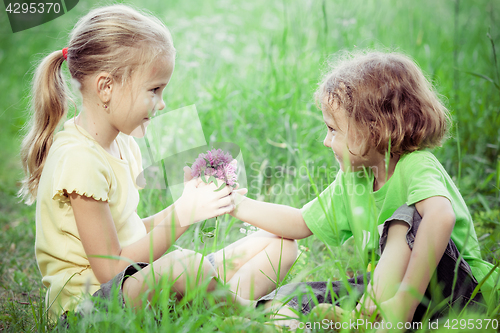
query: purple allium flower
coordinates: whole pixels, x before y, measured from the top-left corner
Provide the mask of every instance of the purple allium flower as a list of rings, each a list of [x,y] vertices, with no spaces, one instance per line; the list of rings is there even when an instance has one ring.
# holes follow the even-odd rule
[[[205,154],[201,153],[191,167],[191,172],[193,177],[199,177],[203,175],[207,177],[213,176],[218,179],[224,180],[227,185],[234,187],[237,181],[236,170],[236,162],[233,158],[230,153],[226,153],[220,149],[213,149],[208,151]]]

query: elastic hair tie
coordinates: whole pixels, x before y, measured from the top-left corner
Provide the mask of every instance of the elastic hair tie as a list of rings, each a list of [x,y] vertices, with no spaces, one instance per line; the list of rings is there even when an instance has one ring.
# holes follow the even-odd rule
[[[67,60],[68,48],[69,47],[66,47],[62,49],[63,56],[65,60]]]

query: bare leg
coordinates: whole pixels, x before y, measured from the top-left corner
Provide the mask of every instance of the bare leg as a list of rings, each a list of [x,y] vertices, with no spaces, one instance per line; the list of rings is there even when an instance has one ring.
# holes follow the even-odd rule
[[[387,242],[383,253],[375,269],[370,282],[357,308],[363,307],[367,309],[374,304],[373,299],[378,303],[383,302],[393,297],[398,289],[406,271],[410,259],[411,251],[405,239],[408,228],[408,224],[399,221],[391,222],[388,232]]]
[[[235,300],[242,305],[249,305],[248,299],[259,298],[275,288],[275,282],[268,280],[272,278],[276,282],[278,270],[281,280],[286,274],[297,257],[297,246],[295,241],[280,238],[264,231],[259,231],[238,241],[217,252],[215,257],[217,272],[213,269],[211,264],[205,259],[202,264],[203,255],[190,250],[177,250],[162,257],[153,263],[153,267],[149,266],[136,273],[125,281],[123,285],[123,292],[127,305],[140,308],[142,304],[142,295],[148,294],[148,300],[152,298],[154,291],[151,287],[152,282],[157,283],[161,277],[165,277],[174,282],[172,288],[179,299],[183,297],[186,291],[194,288],[208,279],[218,275],[222,281],[225,277],[231,291],[236,294]],[[208,285],[207,291],[215,290],[216,283],[213,279]],[[153,280],[153,269],[155,275]]]
[[[208,279],[217,276],[211,264],[205,259],[201,264],[202,255],[190,250],[177,250],[162,257],[153,263],[154,273],[154,281],[152,276],[153,272],[151,265],[146,267],[133,275],[126,280],[123,285],[123,292],[126,304],[133,307],[142,308],[142,295],[147,294],[150,301],[155,291],[152,287],[152,283],[158,283],[161,277],[166,277],[171,281],[175,281],[172,287],[173,291],[177,293],[177,298],[182,298],[187,290],[191,290],[204,282]],[[216,282],[213,280],[208,285],[207,291],[215,290]],[[197,280],[199,270],[200,270],[199,279]]]
[[[297,257],[297,245],[294,240],[284,239],[278,237],[265,231],[261,230],[251,235],[245,237],[217,252],[216,253],[216,262],[217,272],[221,280],[226,281],[232,291],[244,299],[257,299],[275,289],[277,280],[284,278]]]

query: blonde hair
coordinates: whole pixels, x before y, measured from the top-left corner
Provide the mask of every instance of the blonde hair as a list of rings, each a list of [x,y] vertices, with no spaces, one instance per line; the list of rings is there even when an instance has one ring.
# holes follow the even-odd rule
[[[84,77],[103,71],[109,73],[113,79],[123,83],[141,66],[150,64],[159,57],[169,56],[175,57],[175,50],[170,33],[163,23],[153,16],[141,13],[125,5],[113,5],[94,9],[78,21],[70,35],[67,56],[67,65],[72,78],[82,84]],[[68,109],[68,94],[61,67],[65,59],[61,50],[53,52],[43,59],[36,69],[32,83],[31,114],[26,135],[21,145],[21,158],[25,175],[19,195],[28,205],[34,202],[44,164],[53,140],[55,130]]]
[[[408,57],[402,54],[396,53],[370,52],[366,53],[346,53],[340,56],[336,63],[330,66],[330,71],[324,76],[315,95],[316,102],[319,106],[326,98],[329,110],[334,110],[335,102],[345,110],[348,121],[348,128],[353,128],[357,135],[361,137],[361,149],[362,155],[366,155],[372,146],[379,153],[384,154],[390,150],[390,154],[402,154],[425,148],[431,148],[441,145],[446,136],[447,131],[450,124],[450,116],[447,109],[440,100],[432,85],[426,78],[418,66]]]

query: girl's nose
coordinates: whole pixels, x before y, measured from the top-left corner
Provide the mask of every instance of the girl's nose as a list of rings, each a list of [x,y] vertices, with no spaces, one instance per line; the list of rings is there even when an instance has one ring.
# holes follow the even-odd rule
[[[166,105],[162,97],[159,102],[157,104],[157,110],[162,110],[164,109]]]
[[[327,134],[325,138],[323,143],[325,147],[326,147],[330,148],[331,146],[331,139],[329,134]]]

